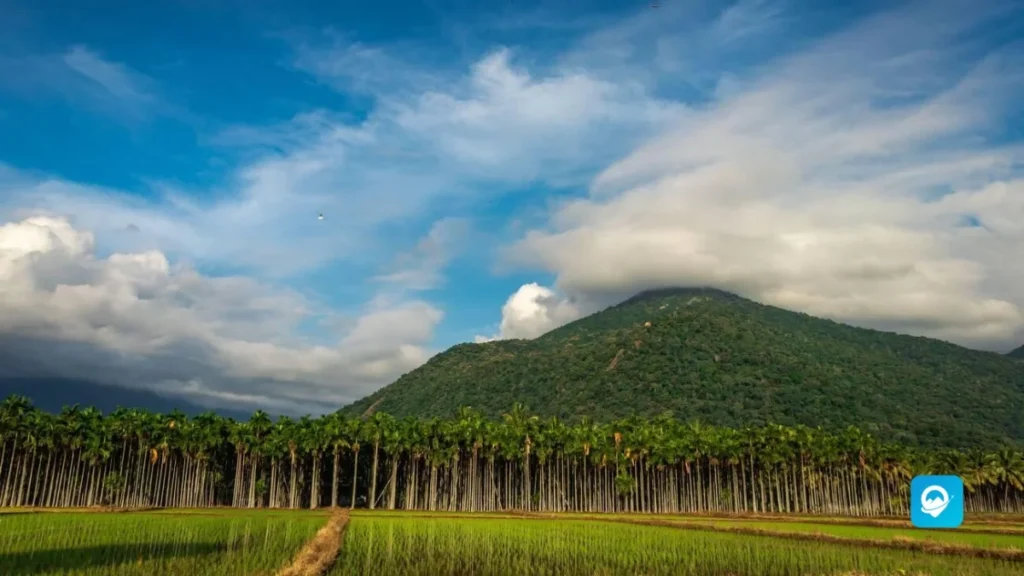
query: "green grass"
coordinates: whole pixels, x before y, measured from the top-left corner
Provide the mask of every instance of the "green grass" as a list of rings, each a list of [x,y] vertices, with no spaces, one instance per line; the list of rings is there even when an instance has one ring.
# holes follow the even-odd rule
[[[410,510],[380,510],[354,509],[350,514],[352,518],[362,517],[379,518],[385,517],[396,518],[427,518],[446,517],[476,519],[485,518],[501,519],[516,518],[522,518],[523,514],[517,511],[511,512],[496,511],[492,512],[466,512],[456,511],[452,512],[440,510],[436,511]],[[560,519],[573,519],[571,514],[558,514]]]
[[[883,517],[852,517],[848,516],[822,517],[797,515],[756,517],[673,514],[655,514],[622,513],[608,514],[582,513],[562,513],[552,515],[565,519],[647,520],[672,521],[769,529],[796,526],[792,531],[818,531],[817,527],[874,528],[878,530],[868,538],[887,538],[895,536],[918,537],[931,534],[953,534],[948,538],[940,541],[952,541],[959,537],[955,535],[967,532],[1001,532],[1010,538],[1001,541],[1001,547],[1016,547],[1024,550],[1024,519],[1008,516],[1004,518],[968,519],[954,531],[927,531],[915,529],[909,521]],[[822,532],[845,536],[854,535],[854,531],[845,530],[832,532],[822,528]],[[966,544],[974,544],[980,540],[971,541],[970,535],[960,541]]]
[[[956,530],[923,530],[912,527],[908,521],[904,523],[894,522],[892,526],[876,526],[857,524],[858,519],[847,517],[839,518],[840,522],[821,521],[816,522],[814,517],[795,516],[790,519],[719,518],[706,516],[621,514],[592,514],[573,513],[551,515],[564,520],[585,520],[592,519],[638,521],[652,520],[707,525],[719,528],[729,528],[764,530],[782,533],[810,534],[819,533],[845,538],[869,541],[876,540],[912,539],[950,545],[969,546],[975,548],[1002,550],[1024,550],[1024,524],[1012,524],[1007,521],[991,523],[981,521],[963,526]],[[411,518],[442,515],[446,516],[476,518],[507,518],[515,516],[499,512],[489,513],[467,513],[404,511],[357,511],[354,516],[367,515]],[[984,530],[1008,532],[1019,531],[1015,534],[983,533]]]
[[[709,575],[714,574],[787,575],[856,574],[1008,575],[1024,573],[1024,563],[881,548],[753,535],[589,520],[580,515],[565,515],[555,519],[519,519],[500,514],[453,514],[454,518],[437,518],[448,513],[357,511],[352,514],[341,555],[332,575],[541,575]],[[219,508],[158,510],[127,513],[0,510],[0,574],[73,576],[174,575],[201,576],[270,575],[286,564],[327,519],[327,511],[289,510],[244,510]],[[991,549],[1024,548],[1024,535],[982,534],[969,531],[924,531],[911,528],[818,523],[805,518],[776,520],[670,516],[602,515],[605,520],[651,520],[710,524],[723,529],[746,528],[803,534],[818,533],[861,540],[888,540],[899,537]]]
[[[353,515],[334,575],[394,575],[477,574],[506,575],[543,574],[588,575],[704,575],[728,573],[773,576],[844,573],[853,571],[870,574],[995,575],[1021,574],[1021,565],[999,560],[926,554],[917,552],[791,540],[787,539],[580,520],[533,520],[438,518]]]
[[[590,519],[599,518],[611,520],[642,521],[651,520],[707,525],[722,528],[730,528],[768,530],[783,533],[822,533],[844,538],[867,540],[891,540],[895,538],[904,538],[990,549],[1011,549],[1024,550],[1024,523],[1014,523],[1008,520],[989,522],[977,520],[953,530],[926,530],[913,528],[909,522],[893,522],[891,526],[873,526],[857,522],[870,522],[875,519],[860,519],[848,517],[818,521],[813,517],[803,516],[768,518],[729,518],[693,515],[659,515],[623,514],[597,515],[591,514],[566,514],[560,516],[566,519]],[[987,533],[983,531],[1004,532],[1003,534]]]
[[[687,519],[686,523],[703,524],[721,527],[751,528],[778,532],[803,533],[821,533],[846,538],[869,540],[891,540],[897,538],[905,538],[930,541],[945,544],[953,544],[992,549],[1013,549],[1024,550],[1024,535],[989,534],[966,530],[929,530],[910,528],[898,528],[803,522],[704,519]]]
[[[0,574],[88,576],[155,575],[221,576],[271,574],[288,562],[325,521],[326,514],[267,511],[170,511],[126,513],[76,512],[7,513],[0,515]]]
[[[896,527],[911,527],[910,518],[885,516],[865,516],[861,517],[842,515],[835,516],[796,514],[774,514],[748,515],[724,513],[692,514],[683,513],[667,514],[630,513],[623,512],[613,513],[567,512],[558,514],[567,517],[575,516],[580,517],[597,515],[615,518],[633,518],[704,519],[741,520],[824,523],[836,523],[857,525],[875,522],[890,524]],[[962,528],[984,529],[1006,527],[1012,529],[1024,530],[1024,516],[1009,514],[966,515]]]
[[[324,522],[330,514],[329,509],[270,509],[266,508],[254,509],[242,509],[226,507],[214,507],[210,508],[172,508],[151,510],[140,513],[153,516],[198,517],[263,518],[318,518]]]

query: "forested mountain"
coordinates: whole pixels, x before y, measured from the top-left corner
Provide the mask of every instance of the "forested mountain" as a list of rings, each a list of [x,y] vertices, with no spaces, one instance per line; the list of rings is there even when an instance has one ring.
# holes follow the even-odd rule
[[[1018,347],[1007,354],[1010,358],[1024,359],[1024,344],[1023,346]]]
[[[927,446],[969,447],[1024,442],[1024,364],[994,353],[971,350],[942,341],[858,328],[750,301],[734,295],[710,289],[675,289],[642,293],[618,305],[555,330],[532,341],[512,340],[455,346],[375,393],[342,410],[350,416],[380,410],[396,416],[451,416],[461,406],[470,406],[493,418],[515,402],[526,402],[538,415],[571,418],[585,416],[604,421],[631,415],[651,416],[669,411],[678,419],[703,421],[718,426],[806,425],[840,429],[853,424],[883,439]]]

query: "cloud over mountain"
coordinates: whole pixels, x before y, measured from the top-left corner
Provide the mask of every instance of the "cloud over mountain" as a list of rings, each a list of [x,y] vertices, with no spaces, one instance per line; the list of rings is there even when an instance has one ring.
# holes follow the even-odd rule
[[[340,23],[322,17],[269,38],[259,19],[206,30],[166,30],[168,42],[142,46],[117,38],[27,40],[0,24],[13,40],[0,46],[0,129],[20,136],[0,148],[0,356],[10,372],[82,377],[186,395],[198,402],[276,407],[286,411],[326,410],[363,395],[423,362],[434,352],[466,339],[530,338],[648,288],[709,285],[764,302],[843,321],[1005,351],[1024,341],[1024,152],[1019,94],[1024,92],[1024,53],[1016,32],[1023,17],[1014,2],[947,0],[819,9],[812,3],[742,0],[725,3],[679,3],[582,14],[517,8],[422,24],[425,36],[412,38],[402,26],[374,37],[372,22]]]
[[[508,254],[514,261],[540,267],[556,274],[558,289],[572,296],[628,293],[659,286],[714,286],[787,308],[858,324],[942,338],[971,345],[1007,349],[1024,335],[1024,224],[1024,151],[1018,142],[1002,140],[1000,130],[1020,109],[1015,95],[1024,90],[1024,51],[1012,44],[978,54],[975,43],[960,41],[1006,13],[996,4],[962,14],[953,10],[957,3],[918,3],[879,15],[767,65],[738,86],[693,111],[661,135],[603,170],[593,181],[589,196],[560,204],[552,212],[547,226],[529,231]]]

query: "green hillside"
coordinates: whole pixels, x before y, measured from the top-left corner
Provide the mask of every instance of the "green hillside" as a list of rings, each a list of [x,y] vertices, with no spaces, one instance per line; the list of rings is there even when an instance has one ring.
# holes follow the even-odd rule
[[[1012,358],[1024,359],[1024,345],[1011,351],[1007,355]]]
[[[570,418],[586,415],[601,421],[637,414],[647,416],[671,411],[677,418],[727,426],[759,425],[767,423],[820,425],[832,429],[856,425],[884,439],[934,446],[973,446],[1024,442],[1024,364],[994,353],[971,350],[941,341],[857,328],[749,301],[727,293],[705,289],[679,289],[644,293],[618,305],[555,330],[532,341],[518,340],[456,345],[390,385],[342,410],[353,415],[376,409],[398,416],[451,416],[459,406],[470,406],[496,417],[518,400],[540,415]]]

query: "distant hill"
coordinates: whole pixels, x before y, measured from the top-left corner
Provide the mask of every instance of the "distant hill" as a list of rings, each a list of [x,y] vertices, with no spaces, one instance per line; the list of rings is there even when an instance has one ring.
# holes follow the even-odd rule
[[[175,397],[167,397],[148,391],[94,383],[85,380],[54,378],[0,378],[0,402],[12,394],[18,394],[29,398],[36,407],[48,412],[59,413],[63,407],[78,404],[83,407],[92,406],[107,414],[118,407],[131,408],[141,408],[149,411],[165,413],[177,409],[192,417],[211,409],[187,402]],[[239,420],[248,420],[252,412],[226,409],[216,409],[217,414]]]
[[[1024,364],[994,353],[971,350],[942,341],[858,328],[754,302],[711,289],[676,289],[643,293],[620,304],[567,325],[531,341],[515,340],[457,345],[375,393],[342,410],[351,415],[379,409],[397,416],[451,416],[459,406],[469,405],[494,418],[518,401],[527,404],[535,414],[568,418],[586,415],[599,420],[671,412],[678,418],[729,426],[758,425],[770,422],[792,425],[799,423],[833,429],[856,425],[884,439],[930,446],[974,446],[1024,442]]]
[[[1006,355],[1012,358],[1024,359],[1024,345],[1015,349]]]

